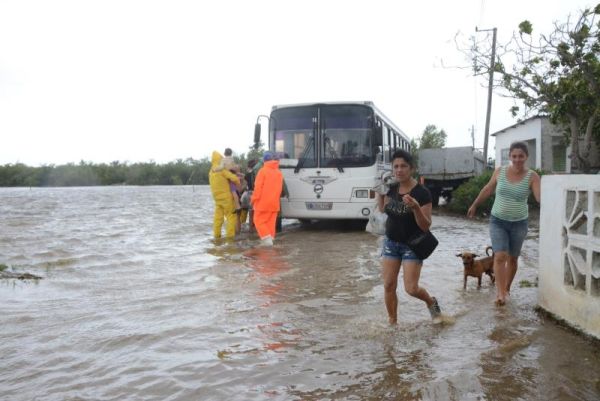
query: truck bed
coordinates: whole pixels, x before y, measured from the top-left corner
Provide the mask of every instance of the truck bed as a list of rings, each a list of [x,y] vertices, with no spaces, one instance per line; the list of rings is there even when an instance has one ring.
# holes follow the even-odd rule
[[[482,173],[485,165],[481,152],[475,150],[471,147],[449,147],[451,148],[422,149],[419,151],[418,158],[419,175],[427,179],[441,180],[469,178],[478,175]]]

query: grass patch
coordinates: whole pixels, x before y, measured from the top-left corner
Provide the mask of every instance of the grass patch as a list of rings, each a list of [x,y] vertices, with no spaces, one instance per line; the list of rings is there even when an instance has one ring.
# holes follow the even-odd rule
[[[522,288],[526,288],[537,287],[537,283],[533,283],[527,280],[521,280],[519,283],[519,287]]]

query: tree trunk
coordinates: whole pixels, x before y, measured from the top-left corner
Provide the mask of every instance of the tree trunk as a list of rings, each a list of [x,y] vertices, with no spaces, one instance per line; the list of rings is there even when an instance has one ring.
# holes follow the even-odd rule
[[[586,145],[584,137],[584,150],[582,151],[579,141],[579,119],[575,116],[570,116],[570,125],[569,123],[571,134],[571,155],[569,156],[571,159],[571,173],[576,172],[585,174],[589,173],[590,168],[590,164],[588,159],[589,155],[589,150],[586,156],[585,149]],[[591,141],[591,132],[590,134],[590,143]]]
[[[571,154],[568,156],[571,160],[571,173],[575,170],[579,170],[580,166],[579,143],[579,134],[577,117],[572,115],[569,116],[570,124],[570,132],[571,136],[570,140],[571,144]]]
[[[595,123],[596,119],[594,114],[588,120],[584,137],[583,149],[581,151],[581,157],[585,160],[585,164],[584,173],[589,173],[590,168],[590,156],[592,145],[593,134],[593,130]]]

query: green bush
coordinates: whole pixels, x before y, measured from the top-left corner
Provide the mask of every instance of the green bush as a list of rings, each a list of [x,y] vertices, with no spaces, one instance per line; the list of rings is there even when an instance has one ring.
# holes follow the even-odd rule
[[[464,183],[452,192],[452,197],[451,201],[448,205],[449,210],[462,214],[466,214],[468,209],[481,190],[489,181],[493,173],[493,170],[486,170],[482,175],[475,177]],[[484,213],[489,215],[492,207],[495,196],[493,195],[477,207],[477,211],[480,215]]]

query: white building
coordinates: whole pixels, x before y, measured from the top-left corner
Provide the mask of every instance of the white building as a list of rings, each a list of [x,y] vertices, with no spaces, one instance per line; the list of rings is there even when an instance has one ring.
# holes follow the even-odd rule
[[[509,161],[508,155],[510,144],[516,141],[522,141],[527,143],[529,150],[529,158],[528,163],[530,167],[542,170],[548,173],[571,173],[571,161],[568,155],[572,149],[565,145],[564,129],[550,123],[549,118],[544,116],[534,116],[492,134],[495,138],[495,167],[507,165]],[[593,162],[591,166],[597,166],[599,157],[597,147],[593,147],[591,154]]]

